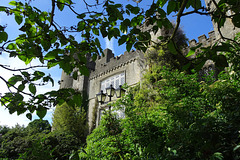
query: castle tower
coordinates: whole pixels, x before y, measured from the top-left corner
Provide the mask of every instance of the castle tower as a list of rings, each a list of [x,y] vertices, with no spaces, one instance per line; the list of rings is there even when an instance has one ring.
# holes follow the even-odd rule
[[[63,88],[72,88],[81,92],[89,93],[88,92],[88,77],[83,75],[82,76],[80,72],[78,72],[78,76],[76,80],[74,78],[73,80],[72,74],[66,74],[63,70],[62,73],[60,84],[60,89]],[[88,67],[90,72],[91,68],[89,66],[91,57],[90,56],[88,53],[86,56],[87,60],[87,64],[86,64]],[[77,69],[74,69],[72,73],[75,71],[77,71]]]
[[[73,83],[73,79],[71,75],[68,74],[63,71],[62,72],[60,83],[60,89],[65,88],[72,88]]]
[[[232,39],[234,38],[236,33],[240,32],[240,28],[235,27],[232,22],[232,19],[228,18],[226,18],[226,22],[225,22],[223,27],[220,28],[221,34],[222,32],[223,37]],[[216,7],[212,0],[205,0],[206,6],[209,10],[209,12],[213,11],[217,8]],[[214,29],[216,36],[217,39],[221,38],[218,28],[218,26],[216,22],[212,21]],[[235,14],[233,12],[229,10],[227,13],[228,16]],[[221,0],[215,0],[217,3]]]

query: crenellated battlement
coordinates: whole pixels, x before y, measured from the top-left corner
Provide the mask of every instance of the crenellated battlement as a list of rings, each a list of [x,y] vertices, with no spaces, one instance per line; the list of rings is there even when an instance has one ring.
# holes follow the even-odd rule
[[[216,40],[215,32],[213,31],[212,31],[208,33],[208,37],[209,37],[208,39],[207,36],[204,34],[198,37],[198,43],[197,40],[193,39],[189,41],[189,48],[197,46],[198,44],[202,43],[203,46],[208,46],[214,43]]]
[[[114,53],[109,49],[105,49],[104,52],[104,56],[99,56],[95,62],[91,64],[91,69],[89,79],[94,79],[100,76],[107,74],[128,64],[135,61],[135,60],[139,58],[143,58],[143,55],[141,51],[135,51],[133,50],[129,52],[125,51],[124,54],[118,56],[114,56]]]
[[[198,37],[198,41],[195,39],[190,40],[189,42],[189,46],[187,46],[187,47],[183,49],[183,54],[186,55],[187,55],[190,49],[190,48],[198,46],[200,44],[202,44],[202,47],[206,47],[210,46],[216,42],[216,38],[215,33],[216,32],[212,31],[208,33],[208,39],[207,36],[204,34]],[[187,58],[191,59],[196,57],[196,53],[200,51],[198,49],[195,54]]]

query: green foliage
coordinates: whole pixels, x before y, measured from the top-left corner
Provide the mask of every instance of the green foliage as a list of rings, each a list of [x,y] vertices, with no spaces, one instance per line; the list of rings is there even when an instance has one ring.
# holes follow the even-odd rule
[[[228,45],[230,50],[230,52],[226,52],[225,54],[227,58],[228,63],[231,64],[228,69],[232,78],[237,79],[239,79],[240,77],[240,68],[239,55],[238,57],[240,50],[240,48],[238,44],[232,43],[229,41],[225,43],[227,44],[225,45]],[[235,38],[235,41],[240,42],[240,33],[238,33]]]
[[[58,105],[55,110],[53,114],[53,130],[56,131],[68,132],[78,137],[81,142],[84,143],[88,132],[88,124],[86,120],[86,113],[84,107],[87,107],[85,106],[73,107],[68,105],[65,103],[61,104],[63,105]],[[77,100],[81,102],[81,99],[79,99]]]
[[[0,137],[1,144],[0,153],[0,158],[8,158],[17,159],[19,155],[17,154],[21,153],[24,153],[26,150],[28,146],[29,142],[26,138],[25,140],[24,138],[27,134],[27,133],[22,126],[16,125],[14,128],[10,129],[4,134]]]
[[[27,127],[26,126],[26,130],[27,130],[29,135],[32,135],[38,133],[49,133],[51,130],[51,126],[47,120],[45,120],[37,119],[29,123]]]
[[[217,81],[198,82],[198,74],[188,75],[177,70],[167,69],[161,66],[154,66],[150,72],[146,74],[144,80],[141,84],[141,87],[137,86],[129,90],[129,94],[120,100],[115,105],[117,106],[124,105],[126,117],[122,120],[118,119],[112,114],[107,114],[99,127],[94,130],[87,140],[87,147],[80,153],[80,157],[84,157],[87,159],[238,159],[240,155],[238,145],[240,141],[239,136],[239,111],[240,93],[239,88],[240,84],[238,80],[231,79],[227,73],[221,73]]]
[[[24,127],[17,125],[13,128],[9,128],[5,126],[0,126],[0,141],[1,145],[0,152],[0,158],[19,159],[24,159],[29,160],[36,159],[40,159],[44,160],[49,159],[58,159],[63,160],[67,159],[70,155],[72,151],[77,151],[82,144],[78,137],[69,132],[65,131],[55,131],[51,132],[51,127],[48,121],[44,120],[35,120],[30,122],[28,126]]]
[[[57,131],[44,135],[42,134],[38,136],[35,140],[32,140],[32,145],[22,154],[21,154],[19,158],[28,159],[55,159],[59,159],[63,160],[67,158],[73,150],[77,150],[81,144],[77,137],[67,132],[55,132]]]

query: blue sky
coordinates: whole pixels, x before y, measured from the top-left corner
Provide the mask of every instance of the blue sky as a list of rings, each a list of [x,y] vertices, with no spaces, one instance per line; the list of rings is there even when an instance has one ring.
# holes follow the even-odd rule
[[[186,35],[189,40],[193,39],[197,39],[200,35],[205,34],[213,30],[212,22],[210,17],[193,14],[195,15],[184,16],[181,20],[181,27],[184,31]],[[0,125],[4,125],[13,126],[18,123],[21,125],[27,125],[30,121],[23,115],[17,116],[16,114],[10,115],[4,107],[0,106]],[[7,24],[7,28],[6,30],[9,34],[9,39],[15,38],[20,32],[16,23],[13,16],[7,16],[3,13],[0,12],[0,24],[3,25]],[[76,19],[71,13],[68,9],[64,9],[64,12],[57,11],[56,14],[55,19],[60,25],[69,26],[76,23]],[[117,39],[111,39],[111,40],[100,38],[101,44],[103,49],[108,48],[112,49],[116,56],[122,54],[126,51],[125,46],[118,46]],[[50,70],[45,69],[43,71],[51,74],[55,81],[55,86],[53,87],[47,86],[40,88],[38,93],[43,93],[50,90],[59,88],[57,81],[60,80],[61,74],[61,70],[57,67],[55,67]],[[24,67],[24,64],[17,59],[10,59],[6,53],[3,53],[0,57],[0,63],[9,65],[13,68]],[[45,10],[49,12],[51,11],[51,0],[36,0],[32,2],[37,4],[39,8]],[[74,8],[78,11],[86,10],[82,1],[77,1],[79,4]],[[0,70],[1,76],[5,77],[6,79],[10,78],[13,73],[7,72],[1,69]],[[140,3],[140,7],[148,8],[150,3],[149,4],[150,0],[144,0]],[[4,92],[8,91],[5,85],[0,80],[0,86],[1,88],[0,93],[4,93]],[[11,0],[0,0],[0,6],[8,4]],[[72,35],[79,41],[81,41],[81,38],[78,32]],[[48,112],[48,113],[45,119],[48,119],[51,123],[51,115],[53,110]],[[120,3],[129,3],[132,1],[125,0],[120,1]],[[170,15],[169,18],[170,20],[175,21],[174,15]],[[38,60],[34,60],[31,65],[39,64]],[[205,0],[202,0],[203,5]],[[37,118],[36,114],[34,117]]]

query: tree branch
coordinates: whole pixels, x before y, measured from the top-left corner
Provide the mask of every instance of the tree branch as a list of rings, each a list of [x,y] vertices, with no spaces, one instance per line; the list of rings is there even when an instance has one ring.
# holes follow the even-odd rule
[[[11,84],[7,81],[1,76],[0,75],[0,79],[1,79],[7,84],[11,86],[19,92],[29,96],[33,98],[35,97],[32,95],[32,94],[21,91],[16,87],[15,86]],[[8,88],[9,88],[9,87],[8,86]]]
[[[55,10],[55,0],[52,0],[52,8],[50,20],[50,24],[49,29],[53,23],[53,19]]]
[[[180,26],[181,18],[182,15],[188,1],[189,0],[184,0],[182,3],[181,7],[177,15],[177,20],[176,21],[177,23],[174,29],[173,33],[168,42],[170,42],[170,40],[171,40],[175,37],[175,33],[176,34],[179,27]]]
[[[43,68],[41,67],[48,67],[46,66],[41,65],[43,66],[40,65],[36,66],[31,66],[26,68],[18,69],[12,69],[5,66],[7,65],[4,65],[0,64],[0,68],[1,67],[7,70],[12,71],[22,71],[35,68],[41,68],[39,67]]]

